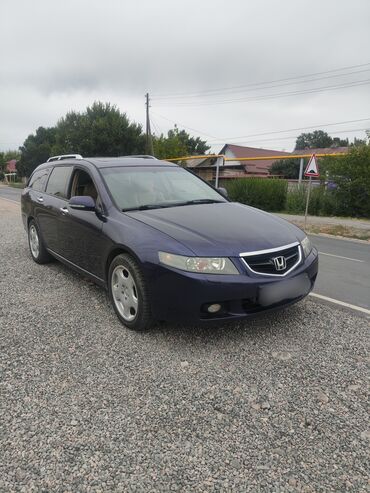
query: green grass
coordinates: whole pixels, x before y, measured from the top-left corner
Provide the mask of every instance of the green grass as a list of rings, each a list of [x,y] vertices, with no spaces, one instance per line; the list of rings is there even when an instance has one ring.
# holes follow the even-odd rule
[[[22,189],[25,187],[25,184],[20,182],[11,182],[13,183],[8,183],[8,187],[9,186],[13,188],[17,188]]]

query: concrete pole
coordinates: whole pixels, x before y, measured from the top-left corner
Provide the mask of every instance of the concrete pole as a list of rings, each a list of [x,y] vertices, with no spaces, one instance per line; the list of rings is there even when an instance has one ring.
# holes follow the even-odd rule
[[[216,161],[216,172],[215,183],[215,187],[218,188],[219,180],[219,167],[224,165],[224,157],[222,156],[220,157],[218,157]]]
[[[304,158],[300,158],[300,162],[299,175],[298,185],[301,185],[302,181],[303,174]]]
[[[146,103],[145,101],[146,109],[146,150],[147,154],[153,156],[154,154],[152,138],[150,123],[149,110],[150,105],[149,103],[150,99],[149,97],[149,93],[146,93],[145,97]]]

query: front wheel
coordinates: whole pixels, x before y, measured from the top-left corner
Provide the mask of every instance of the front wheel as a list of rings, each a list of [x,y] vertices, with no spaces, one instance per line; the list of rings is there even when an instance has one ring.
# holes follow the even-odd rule
[[[127,254],[119,254],[112,262],[109,269],[108,282],[110,298],[117,316],[120,320],[127,328],[138,331],[143,331],[148,329],[152,326],[153,322],[150,305],[149,292],[147,284],[139,265],[133,257]]]
[[[51,256],[47,251],[44,245],[37,226],[35,221],[31,220],[29,224],[28,231],[28,242],[30,251],[32,258],[36,263],[43,264],[48,262],[51,260]]]

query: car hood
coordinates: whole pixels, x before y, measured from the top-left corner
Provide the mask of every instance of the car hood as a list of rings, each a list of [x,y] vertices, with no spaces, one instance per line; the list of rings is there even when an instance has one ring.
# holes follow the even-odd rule
[[[303,238],[304,234],[301,230],[288,222],[265,212],[239,203],[226,202],[211,204],[201,204],[149,210],[126,212],[129,216],[154,228],[166,234],[184,245],[199,256],[238,256],[242,252],[248,252],[278,247],[292,243]]]

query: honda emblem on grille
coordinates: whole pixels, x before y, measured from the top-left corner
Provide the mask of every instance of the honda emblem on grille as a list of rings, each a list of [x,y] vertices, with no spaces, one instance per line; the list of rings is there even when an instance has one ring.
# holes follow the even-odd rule
[[[275,268],[276,271],[281,271],[286,269],[286,260],[284,256],[280,256],[272,258]]]

